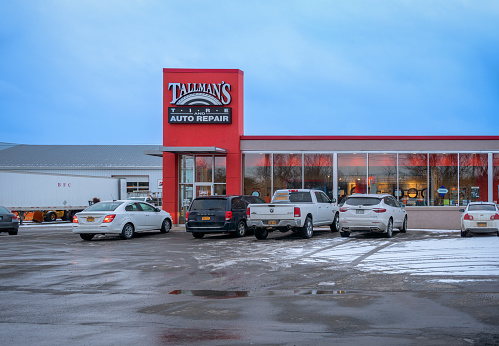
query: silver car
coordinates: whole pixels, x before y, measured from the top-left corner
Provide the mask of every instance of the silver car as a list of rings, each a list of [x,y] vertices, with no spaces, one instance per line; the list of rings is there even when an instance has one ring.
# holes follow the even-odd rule
[[[467,205],[466,209],[459,210],[463,213],[461,216],[461,236],[465,237],[469,236],[473,233],[496,233],[499,237],[499,213],[497,205],[491,202],[472,202]]]
[[[400,204],[392,195],[384,194],[354,194],[344,199],[340,204],[340,233],[342,237],[349,237],[351,232],[384,233],[387,238],[392,237],[394,228],[398,229],[404,234],[407,230],[407,213],[403,204]]]
[[[165,211],[155,207],[148,203],[129,200],[117,200],[115,201],[105,201],[94,204],[74,216],[73,221],[72,232],[79,235],[84,240],[90,240],[97,234],[117,234],[123,239],[129,239],[133,237],[134,233],[142,231],[159,230],[164,233],[170,232],[172,221],[170,214]]]

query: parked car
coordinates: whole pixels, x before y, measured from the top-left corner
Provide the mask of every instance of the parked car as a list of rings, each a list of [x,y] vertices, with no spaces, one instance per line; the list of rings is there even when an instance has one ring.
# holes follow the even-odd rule
[[[247,234],[246,211],[248,204],[260,204],[265,202],[260,198],[255,196],[243,195],[237,195],[235,196],[208,196],[198,197],[193,200],[186,215],[186,231],[191,233],[196,238],[201,238],[208,233],[231,233],[238,237],[242,237]]]
[[[387,238],[392,237],[394,228],[398,228],[404,234],[407,230],[407,213],[403,204],[400,204],[392,195],[384,194],[354,194],[344,199],[340,206],[340,233],[342,237],[348,237],[353,232],[384,233]]]
[[[153,205],[157,204],[155,203],[156,201],[151,197],[140,196],[138,197],[128,197],[127,199],[129,200],[145,202]]]
[[[18,233],[19,223],[19,219],[17,215],[10,212],[9,210],[2,206],[0,206],[0,232],[8,232],[9,235],[17,235]]]
[[[172,219],[169,213],[144,202],[140,202],[129,200],[117,200],[115,201],[105,201],[94,204],[74,216],[73,221],[72,232],[79,235],[84,240],[90,240],[97,234],[119,234],[122,239],[129,239],[133,237],[134,233],[144,231],[159,230],[164,233],[168,233],[171,229]]]
[[[499,237],[499,213],[497,205],[491,202],[472,202],[467,205],[467,208],[459,210],[463,213],[461,217],[461,236],[466,237],[471,235],[474,233],[496,233]]]
[[[323,191],[310,189],[284,189],[278,190],[274,193],[271,203],[263,205],[250,205],[247,210],[248,226],[254,229],[255,237],[260,240],[266,239],[269,233],[276,230],[283,232],[291,231],[300,234],[302,238],[307,239],[313,237],[313,230],[314,226],[329,226],[332,232],[338,231],[339,221],[338,207],[335,205],[336,199],[331,200]]]

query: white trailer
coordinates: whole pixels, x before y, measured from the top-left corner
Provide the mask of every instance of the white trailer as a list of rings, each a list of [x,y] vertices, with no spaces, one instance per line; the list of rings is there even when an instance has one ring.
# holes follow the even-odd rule
[[[89,206],[95,197],[101,200],[109,200],[126,199],[126,179],[120,178],[86,176],[20,172],[16,171],[0,171],[0,205],[18,214],[21,222],[29,212],[41,212],[45,221],[54,221],[58,216],[64,220],[72,221],[73,215]]]

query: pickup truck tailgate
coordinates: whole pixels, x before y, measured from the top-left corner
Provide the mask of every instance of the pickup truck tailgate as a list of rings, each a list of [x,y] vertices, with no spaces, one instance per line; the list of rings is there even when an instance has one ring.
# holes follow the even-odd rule
[[[248,207],[250,211],[249,216],[250,221],[253,218],[260,220],[271,220],[294,219],[294,206],[287,204],[250,204]]]

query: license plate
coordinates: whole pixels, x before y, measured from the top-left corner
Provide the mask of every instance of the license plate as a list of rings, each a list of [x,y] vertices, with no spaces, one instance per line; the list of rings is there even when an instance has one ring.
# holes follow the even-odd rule
[[[277,225],[277,221],[275,220],[269,220],[268,223],[268,225]]]
[[[487,225],[487,223],[485,222],[478,222],[477,225],[479,227],[486,227]]]
[[[364,214],[364,210],[356,210],[356,214]]]
[[[202,217],[203,222],[204,221],[209,220],[212,218],[208,216],[206,216]]]
[[[96,219],[92,216],[88,216],[86,220],[88,222],[94,222],[95,220]]]

